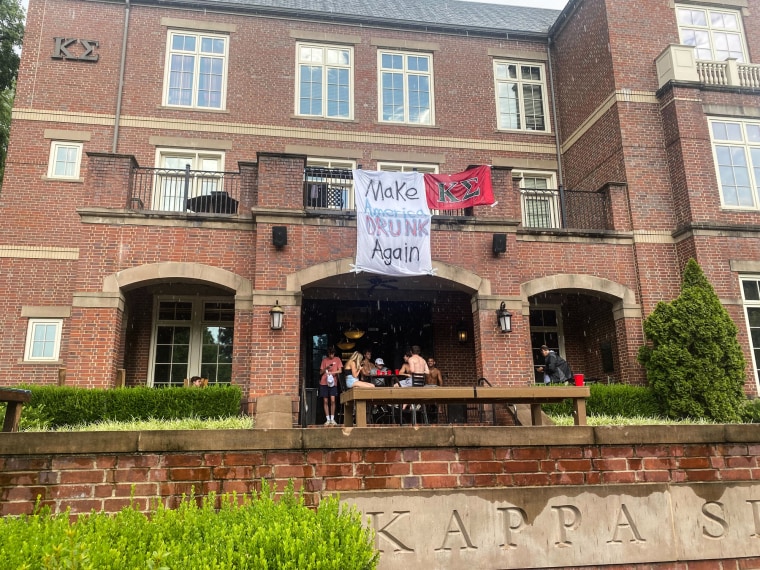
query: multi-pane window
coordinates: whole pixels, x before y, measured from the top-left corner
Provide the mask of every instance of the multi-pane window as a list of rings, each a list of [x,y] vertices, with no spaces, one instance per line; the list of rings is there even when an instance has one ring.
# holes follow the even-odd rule
[[[349,210],[354,208],[353,183],[353,175],[352,171],[356,166],[354,161],[324,158],[307,158],[304,186],[305,198],[305,206],[311,208],[325,208],[341,210]]]
[[[742,291],[746,320],[752,352],[752,358],[755,382],[758,382],[758,377],[760,362],[760,277],[745,277],[741,279]]]
[[[721,61],[732,58],[744,63],[746,51],[741,22],[741,17],[738,11],[688,6],[677,6],[677,14],[681,43],[685,45],[695,46],[696,59],[701,60]]]
[[[723,120],[711,120],[710,123],[716,169],[721,190],[722,204],[727,207],[751,208],[756,209],[760,208],[760,199],[758,195],[760,191],[760,122],[755,121]]]
[[[170,31],[168,41],[164,101],[167,106],[175,106],[205,109],[224,109],[225,98],[227,67],[227,52],[228,40],[226,36],[175,31]]]
[[[58,141],[52,141],[48,169],[48,178],[73,179],[78,179],[80,174],[80,166],[83,147],[82,143]]]
[[[379,59],[379,71],[380,121],[413,124],[431,125],[434,121],[432,61],[432,55],[391,51],[380,51],[378,55]]]
[[[544,65],[537,63],[527,63],[495,61],[494,67],[498,125],[498,129],[507,129],[537,131],[547,131],[546,91]]]
[[[352,70],[353,50],[349,47],[326,46],[303,44],[297,44],[298,63],[297,114],[307,116],[348,119],[352,117]]]
[[[522,202],[522,223],[525,228],[561,228],[561,221],[558,190],[557,191],[553,173],[546,173],[524,172],[520,183]]]
[[[378,171],[401,172],[419,172],[425,174],[439,174],[439,169],[438,165],[428,164],[391,163],[390,162],[384,163],[380,162],[377,167]],[[454,210],[445,210],[431,209],[431,215],[445,215],[449,216],[464,215],[464,211],[462,209]]]
[[[197,375],[208,379],[210,384],[229,383],[231,379],[234,323],[234,302],[215,300],[160,299],[157,301],[152,358],[152,385],[157,386],[182,386],[185,379]]]
[[[62,319],[42,319],[36,318],[29,320],[25,350],[25,360],[30,361],[57,361],[59,357],[62,323]]]
[[[213,192],[222,192],[223,155],[219,153],[163,149],[158,151],[157,163],[158,167],[151,209],[155,210],[176,211],[193,210],[193,199],[203,196],[210,196]]]

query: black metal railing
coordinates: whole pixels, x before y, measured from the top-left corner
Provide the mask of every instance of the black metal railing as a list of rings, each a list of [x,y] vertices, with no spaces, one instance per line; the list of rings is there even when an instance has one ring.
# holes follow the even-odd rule
[[[130,197],[127,205],[128,209],[179,212],[195,212],[223,214],[237,214],[240,200],[240,172],[216,172],[191,170],[189,166],[184,169],[149,168],[137,167],[133,169]]]
[[[353,175],[352,170],[336,168],[306,167],[304,174],[304,206],[308,209],[325,209],[351,211],[355,209],[353,197]],[[457,217],[469,215],[470,209],[458,209],[456,210],[430,210],[433,216],[448,216]]]
[[[589,191],[561,189],[521,189],[521,204],[523,215],[523,227],[533,229],[576,229],[605,230],[610,229],[608,217],[608,198],[607,193],[600,191]]]

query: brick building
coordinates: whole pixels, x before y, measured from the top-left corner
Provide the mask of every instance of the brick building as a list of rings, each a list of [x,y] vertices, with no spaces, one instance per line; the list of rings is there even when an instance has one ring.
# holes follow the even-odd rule
[[[737,324],[748,361],[747,393],[757,393],[755,351],[760,350],[760,64],[760,0],[639,0],[571,0],[563,12],[450,0],[306,1],[128,0],[124,3],[72,0],[31,0],[0,206],[0,283],[2,287],[0,361],[6,383],[54,384],[64,369],[68,384],[83,386],[176,385],[194,374],[243,385],[249,410],[263,393],[297,395],[312,386],[326,344],[340,343],[345,354],[367,347],[395,368],[410,343],[436,357],[448,384],[469,384],[482,375],[496,386],[532,383],[538,347],[546,342],[588,377],[640,384],[645,379],[635,356],[643,340],[642,319],[659,302],[677,296],[682,266],[696,257]],[[397,278],[351,271],[357,239],[351,168],[452,173],[480,164],[491,164],[496,204],[434,214],[430,239],[435,276]],[[495,315],[502,305],[512,314],[512,332],[502,332]],[[282,330],[270,329],[270,312],[277,305],[285,311]],[[366,333],[351,346],[343,332],[355,327]]]

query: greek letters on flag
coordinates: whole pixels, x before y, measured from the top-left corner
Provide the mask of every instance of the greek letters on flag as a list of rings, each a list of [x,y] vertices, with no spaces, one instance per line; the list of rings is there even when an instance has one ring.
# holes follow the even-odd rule
[[[460,209],[480,205],[492,205],[494,201],[490,167],[485,165],[472,168],[462,172],[450,175],[424,174],[426,194],[428,205],[431,209],[440,210],[449,210]]]

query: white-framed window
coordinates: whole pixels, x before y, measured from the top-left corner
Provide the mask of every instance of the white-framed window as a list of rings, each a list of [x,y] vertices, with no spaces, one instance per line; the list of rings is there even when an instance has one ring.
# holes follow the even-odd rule
[[[346,46],[334,46],[297,43],[297,58],[296,115],[329,118],[351,119],[353,115],[353,48]]]
[[[170,30],[168,34],[164,86],[164,105],[191,108],[221,110],[225,108],[228,52],[228,36],[222,35]]]
[[[542,63],[505,61],[494,60],[494,67],[495,86],[498,129],[549,132],[546,91],[545,68]]]
[[[48,168],[48,177],[51,178],[75,180],[79,179],[80,173],[81,160],[83,151],[83,143],[63,141],[52,141],[51,145]]]
[[[29,361],[38,361],[43,362],[58,361],[59,357],[62,327],[63,323],[63,319],[30,318],[28,324],[24,360]]]
[[[676,10],[681,43],[685,45],[695,46],[695,56],[697,60],[719,61],[734,58],[740,62],[745,62],[747,52],[742,25],[742,19],[739,11],[727,9],[686,5],[677,5]]]
[[[379,86],[379,121],[411,124],[430,125],[434,124],[434,105],[432,55],[423,53],[380,50],[378,54]]]
[[[521,176],[520,186],[521,193],[522,225],[527,228],[558,228],[562,227],[561,220],[559,198],[559,194],[557,189],[555,172],[514,171],[513,176]]]
[[[326,208],[340,210],[350,210],[354,209],[353,175],[352,170],[356,168],[356,162],[351,160],[309,157],[306,164],[307,168],[304,184],[305,198],[305,205],[309,208]]]
[[[224,153],[205,151],[197,151],[185,149],[158,149],[156,159],[157,168],[151,210],[178,211],[195,210],[193,200],[203,196],[210,196],[214,193],[223,192]]]
[[[235,305],[231,299],[217,298],[159,297],[155,298],[149,384],[156,387],[182,386],[185,379],[196,375],[208,379],[210,384],[228,384],[232,377],[232,359]]]
[[[760,276],[748,276],[740,278],[745,316],[752,355],[752,362],[756,386],[759,385],[760,347]]]
[[[721,191],[721,204],[727,208],[760,209],[760,125],[760,121],[738,120],[710,119],[709,122],[716,170]]]

